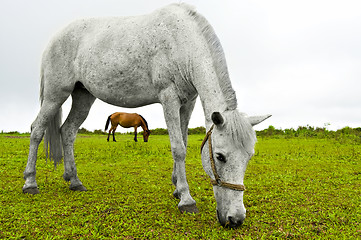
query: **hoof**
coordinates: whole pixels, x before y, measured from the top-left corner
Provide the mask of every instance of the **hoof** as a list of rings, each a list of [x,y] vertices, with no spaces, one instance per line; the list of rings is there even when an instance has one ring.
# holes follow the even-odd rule
[[[36,187],[34,188],[29,188],[23,189],[23,193],[26,194],[24,193],[32,194],[33,195],[41,193],[40,192],[38,188]]]
[[[180,206],[178,207],[181,213],[199,213],[199,211],[197,207],[196,208],[196,204],[191,204],[193,205],[188,205]]]
[[[79,185],[77,186],[70,186],[69,189],[73,191],[87,191],[87,190],[83,185]]]

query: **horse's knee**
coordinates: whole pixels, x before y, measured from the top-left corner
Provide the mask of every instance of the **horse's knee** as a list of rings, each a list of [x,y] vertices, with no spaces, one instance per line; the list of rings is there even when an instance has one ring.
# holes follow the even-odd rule
[[[186,150],[184,146],[179,146],[181,147],[177,146],[179,147],[175,147],[173,148],[172,146],[172,151],[173,157],[175,161],[184,161],[186,156]]]

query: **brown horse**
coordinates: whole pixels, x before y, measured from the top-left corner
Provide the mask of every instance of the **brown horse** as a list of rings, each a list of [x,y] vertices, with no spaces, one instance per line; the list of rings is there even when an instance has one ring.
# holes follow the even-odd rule
[[[107,119],[105,127],[105,132],[108,128],[110,121],[112,126],[109,131],[107,141],[109,141],[109,137],[112,131],[113,139],[113,141],[116,142],[115,137],[115,131],[118,125],[118,124],[123,127],[126,128],[134,127],[134,135],[135,133],[134,141],[137,142],[137,127],[140,127],[139,126],[143,128],[143,136],[144,142],[148,142],[148,138],[151,132],[148,128],[148,125],[146,120],[140,115],[135,113],[116,112],[111,115]]]

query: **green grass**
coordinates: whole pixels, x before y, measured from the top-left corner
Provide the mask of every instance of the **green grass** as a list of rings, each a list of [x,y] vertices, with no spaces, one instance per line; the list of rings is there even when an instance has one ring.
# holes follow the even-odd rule
[[[211,185],[202,168],[199,152],[202,135],[190,135],[187,160],[187,176],[191,191],[199,209],[200,214],[180,214],[177,208],[178,201],[172,197],[173,187],[170,180],[173,164],[168,136],[151,135],[148,143],[134,143],[131,135],[117,135],[118,143],[106,142],[106,135],[79,135],[75,144],[75,154],[79,177],[88,190],[87,192],[73,192],[68,189],[69,184],[62,179],[63,169],[62,163],[55,170],[51,161],[46,163],[41,144],[37,165],[37,180],[41,194],[33,195],[23,194],[21,189],[23,184],[22,173],[26,165],[29,143],[28,135],[0,134],[0,239],[152,239],[275,239],[279,238],[304,239],[350,239],[361,238],[361,145],[347,141],[341,143],[333,139],[294,138],[284,139],[260,138],[256,147],[256,153],[249,164],[244,182],[247,188],[244,197],[244,203],[247,209],[247,218],[243,226],[237,229],[224,229],[217,221],[215,213],[216,206]]]

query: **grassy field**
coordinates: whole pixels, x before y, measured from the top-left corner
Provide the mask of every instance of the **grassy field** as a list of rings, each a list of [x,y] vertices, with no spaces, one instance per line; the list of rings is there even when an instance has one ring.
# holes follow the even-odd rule
[[[178,201],[172,197],[173,187],[170,180],[173,165],[168,137],[151,135],[148,143],[134,143],[131,135],[118,135],[116,143],[106,141],[106,135],[78,135],[75,145],[75,154],[79,177],[87,188],[88,192],[73,192],[68,189],[68,184],[62,179],[63,169],[61,164],[55,171],[52,162],[46,162],[41,144],[37,166],[37,180],[41,194],[33,196],[23,194],[21,189],[23,184],[22,173],[26,165],[29,143],[29,135],[0,134],[0,239],[197,239],[275,239],[279,238],[302,239],[361,239],[361,144],[351,141],[338,141],[334,139],[298,138],[259,138],[256,148],[256,153],[248,167],[245,180],[246,190],[244,200],[247,211],[247,218],[243,226],[237,229],[225,229],[218,223],[215,213],[216,206],[211,185],[202,168],[199,149],[203,135],[190,135],[187,160],[187,175],[192,194],[200,211],[200,214],[180,214],[177,208]]]

